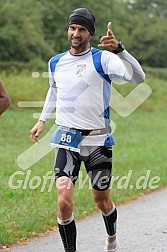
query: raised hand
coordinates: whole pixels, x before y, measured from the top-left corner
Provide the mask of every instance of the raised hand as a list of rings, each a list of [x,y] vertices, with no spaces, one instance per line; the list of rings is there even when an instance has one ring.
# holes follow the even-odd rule
[[[106,47],[112,50],[117,50],[118,48],[118,42],[114,34],[113,33],[112,28],[112,24],[110,21],[107,26],[107,34],[106,36],[102,36],[100,40],[100,44],[97,46],[102,47]]]

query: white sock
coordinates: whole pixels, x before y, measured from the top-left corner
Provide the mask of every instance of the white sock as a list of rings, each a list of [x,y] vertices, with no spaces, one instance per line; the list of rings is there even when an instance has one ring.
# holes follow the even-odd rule
[[[67,225],[71,223],[74,219],[74,218],[73,214],[69,219],[65,220],[62,220],[57,217],[57,220],[60,225]]]
[[[115,249],[117,245],[117,240],[114,241],[110,243],[107,241],[106,240],[106,244],[108,249]]]

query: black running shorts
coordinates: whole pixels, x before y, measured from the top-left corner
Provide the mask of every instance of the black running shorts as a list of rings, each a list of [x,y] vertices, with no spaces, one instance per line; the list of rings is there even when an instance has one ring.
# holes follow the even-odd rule
[[[55,177],[56,179],[63,176],[65,176],[70,177],[74,185],[78,177],[82,160],[84,162],[86,170],[91,180],[91,184],[92,186],[95,190],[103,191],[108,189],[110,185],[111,180],[112,164],[112,147],[100,146],[96,147],[88,146],[89,147],[83,146],[85,147],[81,147],[81,151],[79,155],[79,153],[61,148],[56,148],[55,162],[54,169],[55,173]]]

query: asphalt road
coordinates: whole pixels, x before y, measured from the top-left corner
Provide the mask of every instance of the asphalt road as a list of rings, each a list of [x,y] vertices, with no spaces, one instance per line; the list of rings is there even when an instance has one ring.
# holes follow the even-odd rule
[[[119,251],[122,252],[147,252],[151,251],[160,252],[162,251],[167,252],[167,188],[148,194],[131,202],[118,207],[118,235],[121,247]],[[76,223],[78,232],[78,252],[103,252],[105,239],[105,230],[102,218],[100,213],[94,215]],[[45,237],[35,239],[22,246],[14,246],[8,249],[2,250],[5,252],[64,252],[59,235],[57,231],[54,231]]]

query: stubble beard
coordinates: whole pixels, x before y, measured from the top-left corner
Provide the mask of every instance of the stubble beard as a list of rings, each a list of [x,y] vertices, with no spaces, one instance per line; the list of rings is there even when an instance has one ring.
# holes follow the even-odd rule
[[[74,44],[71,38],[69,38],[69,42],[70,42],[72,48],[78,51],[79,50],[84,50],[85,49],[88,42],[87,40],[83,40],[77,45]]]
[[[71,42],[70,40],[71,47],[75,49],[76,50],[80,50],[84,48],[85,44],[82,40],[78,45],[73,44],[72,40]]]

